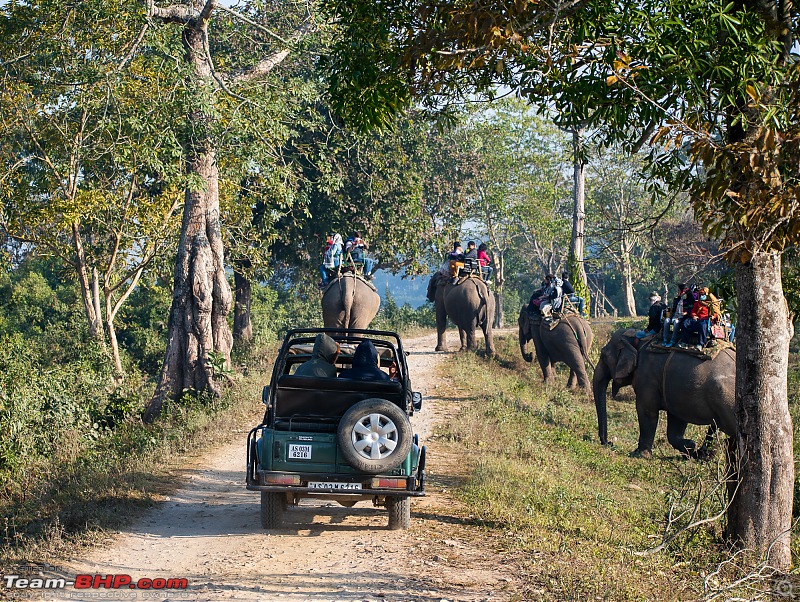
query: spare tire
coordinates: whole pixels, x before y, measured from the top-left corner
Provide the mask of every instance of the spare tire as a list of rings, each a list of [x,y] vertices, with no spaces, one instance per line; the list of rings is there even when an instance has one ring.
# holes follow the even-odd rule
[[[376,474],[393,469],[400,465],[409,453],[412,443],[412,429],[408,416],[395,404],[383,399],[371,398],[357,403],[347,410],[340,421],[337,433],[338,444],[345,461],[356,470],[370,474]]]

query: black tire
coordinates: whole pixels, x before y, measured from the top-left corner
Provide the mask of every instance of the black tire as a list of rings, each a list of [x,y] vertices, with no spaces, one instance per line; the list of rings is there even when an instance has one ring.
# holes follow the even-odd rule
[[[405,412],[396,405],[384,399],[370,398],[357,403],[347,410],[340,421],[337,433],[338,444],[345,461],[356,470],[369,474],[378,474],[395,468],[400,465],[410,451],[412,443],[412,430],[410,422]],[[379,436],[376,440],[370,439]]]
[[[286,508],[286,498],[284,494],[274,492],[262,491],[261,496],[260,516],[262,529],[276,529],[282,527],[284,512]]]
[[[406,497],[386,497],[386,505],[389,515],[388,526],[390,530],[404,530],[410,528],[410,498]]]

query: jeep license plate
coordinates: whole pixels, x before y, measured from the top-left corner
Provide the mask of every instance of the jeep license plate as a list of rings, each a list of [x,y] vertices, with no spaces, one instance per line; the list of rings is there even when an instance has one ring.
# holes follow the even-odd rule
[[[314,488],[341,490],[361,490],[362,487],[361,483],[330,482],[309,482],[308,487],[313,489]]]
[[[312,447],[311,445],[307,445],[289,444],[288,449],[288,459],[302,459],[309,460],[311,459]]]

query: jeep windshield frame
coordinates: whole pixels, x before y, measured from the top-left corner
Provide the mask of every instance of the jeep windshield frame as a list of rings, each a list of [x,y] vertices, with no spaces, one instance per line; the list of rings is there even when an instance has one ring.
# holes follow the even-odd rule
[[[369,340],[376,346],[381,360],[387,360],[397,362],[398,382],[402,388],[401,399],[411,399],[411,389],[405,351],[400,337],[396,332],[391,331],[364,329],[317,328],[296,328],[287,332],[274,365],[269,390],[268,398],[264,400],[267,406],[262,424],[272,425],[278,413],[276,405],[276,397],[278,378],[287,375],[287,364],[294,355],[293,351],[302,346],[312,346],[318,333],[325,333],[341,345],[354,347],[364,340]],[[368,388],[369,381],[360,381],[360,388]],[[400,407],[409,414],[413,414],[413,410],[405,406]],[[379,388],[386,381],[374,381]],[[348,382],[343,378],[341,383]],[[386,357],[387,352],[391,357]],[[348,354],[342,354],[345,358]]]

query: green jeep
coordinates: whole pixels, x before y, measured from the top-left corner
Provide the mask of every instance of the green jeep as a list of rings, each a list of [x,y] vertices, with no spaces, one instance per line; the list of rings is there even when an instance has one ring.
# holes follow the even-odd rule
[[[266,409],[263,421],[249,432],[247,446],[247,489],[261,491],[261,524],[264,529],[280,528],[287,505],[297,505],[300,499],[314,497],[332,499],[349,508],[365,499],[388,509],[390,529],[406,529],[410,523],[410,497],[424,496],[425,446],[420,447],[417,436],[413,434],[409,416],[421,409],[422,397],[411,389],[405,352],[398,334],[389,331],[317,328],[292,330],[286,335],[275,363],[270,385],[264,388],[263,397]],[[338,373],[351,366],[355,348],[362,340],[369,339],[377,349],[380,368],[394,374],[392,380],[353,380],[348,378],[295,376],[296,367],[309,360],[316,335],[322,331],[339,343],[340,352],[335,365]]]

